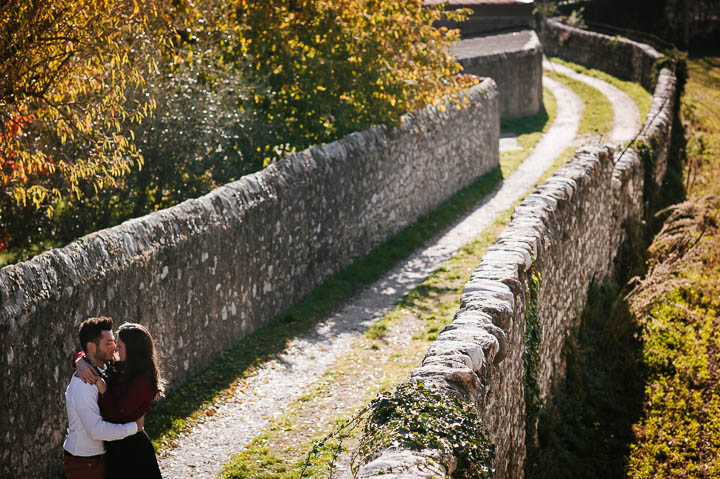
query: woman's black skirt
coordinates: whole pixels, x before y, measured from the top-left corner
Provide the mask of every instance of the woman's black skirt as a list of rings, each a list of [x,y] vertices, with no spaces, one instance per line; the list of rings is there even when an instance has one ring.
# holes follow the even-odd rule
[[[145,432],[142,431],[118,441],[109,441],[105,442],[107,453],[107,479],[144,478],[153,479],[158,478],[162,478],[157,461],[155,451],[149,438]]]

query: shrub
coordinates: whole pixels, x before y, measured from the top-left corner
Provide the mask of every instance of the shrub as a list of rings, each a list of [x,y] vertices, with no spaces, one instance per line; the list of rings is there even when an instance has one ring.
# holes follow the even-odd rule
[[[131,69],[135,82],[125,81],[106,119],[99,112],[90,121],[101,135],[107,119],[124,148],[107,154],[116,159],[111,168],[95,161],[100,153],[96,139],[80,136],[64,138],[46,124],[26,118],[18,128],[26,130],[23,138],[45,148],[48,156],[89,159],[77,163],[84,173],[68,177],[67,170],[48,168],[43,179],[44,192],[71,191],[71,195],[54,196],[48,206],[56,210],[52,220],[5,197],[0,200],[0,240],[9,253],[0,257],[0,263],[25,259],[50,247],[59,246],[88,233],[206,193],[215,187],[256,170],[288,153],[332,140],[376,124],[398,125],[402,114],[422,107],[459,88],[474,83],[473,78],[456,74],[461,70],[448,48],[458,32],[431,26],[444,15],[440,7],[424,8],[420,0],[239,0],[224,3],[212,0],[191,8],[181,2],[174,6],[173,14],[189,22],[187,27],[177,26],[175,43],[140,57],[155,66],[149,69]],[[153,105],[155,114],[141,117],[121,113],[138,110],[139,105]],[[122,68],[130,68],[123,58]]]
[[[432,23],[444,15],[440,7],[426,8],[420,0],[247,0],[238,3],[237,23],[242,26],[232,43],[232,61],[245,60],[243,72],[252,88],[252,106],[260,112],[272,137],[264,155],[266,163],[278,158],[288,151],[301,150],[311,145],[331,141],[352,132],[379,124],[397,125],[402,114],[419,108],[473,80],[455,75],[461,70],[447,47],[458,37],[457,31],[433,28]]]

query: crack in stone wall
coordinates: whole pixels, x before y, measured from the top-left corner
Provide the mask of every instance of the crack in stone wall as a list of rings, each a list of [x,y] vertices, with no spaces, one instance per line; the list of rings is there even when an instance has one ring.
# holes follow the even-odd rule
[[[222,187],[201,198],[84,237],[67,246],[0,270],[0,452],[2,477],[50,477],[59,474],[62,443],[67,423],[63,397],[71,372],[69,357],[77,348],[77,327],[87,316],[111,315],[118,324],[127,320],[147,325],[157,342],[164,372],[172,387],[206,366],[210,359],[267,322],[333,274],[498,165],[499,109],[495,83],[488,79],[465,92],[462,109],[451,101],[443,112],[435,106],[405,116],[401,126],[394,130],[377,127],[289,156],[262,171]]]

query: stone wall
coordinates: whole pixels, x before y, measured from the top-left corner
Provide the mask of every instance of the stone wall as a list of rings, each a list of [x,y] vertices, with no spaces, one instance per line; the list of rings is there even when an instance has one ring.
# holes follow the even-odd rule
[[[580,148],[568,163],[524,200],[515,210],[510,223],[484,257],[465,287],[460,308],[451,324],[446,327],[431,346],[421,366],[412,373],[412,380],[422,381],[429,387],[472,403],[477,409],[496,447],[495,478],[520,478],[524,476],[526,418],[524,349],[530,284],[535,273],[540,275],[537,303],[542,330],[539,348],[540,364],[537,373],[541,398],[551,396],[554,384],[564,375],[563,346],[585,303],[589,286],[593,280],[601,280],[611,272],[618,249],[625,238],[624,226],[645,216],[645,168],[655,168],[647,177],[654,179],[651,188],[658,188],[665,170],[676,97],[676,77],[670,69],[663,69],[658,78],[651,107],[641,140],[652,147],[656,161],[643,162],[636,151],[629,149],[623,155],[604,145]],[[452,472],[437,465],[438,451],[407,451],[393,449],[380,452],[378,458],[361,468],[360,477],[379,478],[393,470],[400,478],[402,470],[411,470],[426,457],[435,458],[433,470],[414,472],[412,477],[437,477]],[[645,64],[629,56],[628,61],[640,68]]]
[[[648,91],[652,91],[655,83],[654,64],[663,55],[651,46],[620,37],[607,35],[580,29],[568,26],[554,19],[546,19],[543,23],[541,34],[541,41],[546,55],[550,57],[557,56],[588,67],[600,70],[622,79],[629,80],[639,83]]]
[[[405,116],[399,129],[373,128],[285,158],[262,171],[222,187],[201,198],[84,237],[67,246],[0,270],[0,477],[48,477],[58,474],[66,424],[63,394],[71,373],[69,356],[78,349],[76,336],[79,323],[90,315],[111,315],[117,322],[132,321],[147,325],[155,337],[169,384],[175,386],[200,369],[212,358],[299,300],[316,285],[438,205],[473,180],[497,166],[499,126],[498,97],[494,82],[488,79],[464,93],[463,109],[449,104],[445,112],[433,107]]]
[[[542,65],[543,47],[534,31],[527,29],[513,32],[499,33],[459,41],[452,50],[465,72],[482,77],[491,77],[496,81],[500,95],[501,116],[503,120],[538,114],[543,105],[542,94]]]

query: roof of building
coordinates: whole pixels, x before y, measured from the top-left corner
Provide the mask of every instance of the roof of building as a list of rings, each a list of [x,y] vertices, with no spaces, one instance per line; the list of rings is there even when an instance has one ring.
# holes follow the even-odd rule
[[[498,53],[516,51],[521,50],[527,47],[534,37],[534,32],[528,29],[514,32],[492,33],[472,38],[460,40],[451,49],[457,60],[462,60],[482,56],[490,55]]]
[[[468,6],[485,5],[510,4],[522,4],[533,3],[533,0],[424,0],[422,4],[429,5],[447,4],[447,6],[458,7]]]

